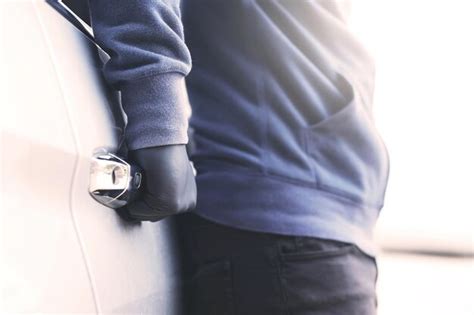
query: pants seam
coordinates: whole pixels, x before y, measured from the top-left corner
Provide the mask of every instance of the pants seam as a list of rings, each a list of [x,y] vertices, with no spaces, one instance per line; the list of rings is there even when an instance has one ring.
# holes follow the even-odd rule
[[[278,280],[279,285],[282,298],[282,304],[283,313],[287,315],[291,315],[290,312],[288,305],[288,296],[285,289],[284,282],[285,280],[283,274],[283,270],[281,252],[280,247],[279,249],[280,244],[277,244],[278,254],[277,264]]]

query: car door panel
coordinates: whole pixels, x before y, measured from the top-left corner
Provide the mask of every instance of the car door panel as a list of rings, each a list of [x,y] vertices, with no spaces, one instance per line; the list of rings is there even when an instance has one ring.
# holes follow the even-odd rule
[[[70,209],[71,184],[77,161],[77,151],[60,87],[35,8],[31,1],[2,1],[0,5],[1,59],[0,84],[2,88],[0,95],[2,129],[1,142],[1,189],[2,201],[0,209],[1,251],[0,267],[2,291],[0,301],[0,313],[35,312],[75,312],[92,313],[96,311],[91,285]]]
[[[16,18],[35,21],[23,27],[22,40],[10,35],[6,42],[20,40],[23,44],[16,66],[12,65],[10,71],[17,80],[11,83],[15,95],[25,112],[34,113],[36,117],[30,117],[34,122],[25,121],[24,127],[32,130],[30,142],[57,141],[59,150],[68,152],[55,155],[57,161],[51,157],[52,151],[35,152],[36,157],[44,162],[51,161],[57,164],[54,172],[46,168],[38,170],[34,175],[37,179],[46,177],[45,172],[52,173],[61,189],[56,190],[47,179],[41,188],[46,196],[43,207],[56,198],[65,200],[58,208],[67,218],[73,238],[40,243],[36,245],[38,251],[55,252],[55,264],[74,269],[69,272],[78,278],[81,274],[78,270],[82,268],[84,287],[76,288],[80,280],[74,278],[67,281],[65,276],[51,272],[51,258],[45,262],[44,273],[52,280],[51,285],[45,286],[43,278],[38,278],[38,283],[43,282],[41,292],[45,294],[62,291],[70,303],[58,303],[55,309],[63,312],[76,311],[84,312],[178,314],[180,310],[178,253],[174,241],[174,231],[170,221],[132,225],[123,222],[114,211],[95,202],[88,194],[90,159],[95,150],[105,147],[112,150],[116,148],[118,131],[111,108],[117,109],[117,95],[106,86],[100,72],[101,64],[97,57],[97,47],[43,0],[15,1],[15,9],[20,2],[28,11],[28,18],[20,8]],[[54,303],[53,299],[40,299],[28,309],[38,311],[49,311]],[[51,232],[48,219],[56,222],[60,219],[53,215],[44,219],[45,228],[37,227],[42,237]],[[10,309],[22,309],[21,298],[28,298],[28,293],[20,293]],[[23,186],[25,197],[34,194],[32,185]],[[29,212],[45,212],[37,205],[29,205]],[[5,212],[9,215],[16,210],[16,204],[12,204]],[[20,75],[30,76],[21,88]],[[25,91],[35,84],[34,94],[26,95]],[[33,164],[31,155],[24,149],[29,165]],[[30,263],[25,268],[35,273],[34,265]],[[16,282],[16,290],[21,291],[24,284]],[[36,44],[28,43],[32,37],[39,38]],[[78,294],[90,296],[77,301]],[[12,120],[20,119],[16,112],[12,114]],[[10,231],[13,235],[19,227],[15,225]],[[43,50],[41,56],[36,51],[40,45]],[[66,248],[61,253],[58,242]],[[37,64],[48,65],[48,69],[41,68]],[[44,123],[37,123],[36,119],[44,119]],[[75,256],[68,253],[75,248]],[[44,95],[54,94],[48,100]],[[34,111],[41,105],[43,110]],[[73,268],[72,257],[77,266]],[[21,167],[14,163],[13,168]],[[26,256],[17,259],[27,260]],[[84,304],[82,308],[75,304]],[[62,283],[62,287],[55,282]]]
[[[54,34],[49,38],[52,51],[62,53],[53,57],[56,63],[56,69],[62,83],[62,89],[71,118],[71,124],[76,137],[78,156],[77,168],[72,188],[71,204],[89,268],[99,311],[108,313],[114,311],[127,312],[174,314],[178,305],[176,290],[178,272],[175,260],[176,255],[171,237],[172,231],[167,221],[154,224],[128,225],[119,219],[115,212],[93,201],[87,192],[91,154],[99,147],[116,147],[117,142],[110,106],[118,106],[114,99],[105,97],[112,95],[103,81],[98,66],[95,46],[65,20],[41,1],[36,2],[40,18],[44,24],[46,34]]]

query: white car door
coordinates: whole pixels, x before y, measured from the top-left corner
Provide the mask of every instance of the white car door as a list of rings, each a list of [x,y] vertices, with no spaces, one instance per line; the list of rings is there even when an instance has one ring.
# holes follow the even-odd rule
[[[158,223],[126,224],[113,211],[95,202],[88,194],[90,159],[94,151],[99,147],[116,148],[117,134],[110,106],[117,106],[116,95],[106,87],[100,73],[100,64],[94,44],[43,0],[0,0],[0,94],[2,133],[1,138],[1,269],[0,313],[24,312],[133,313],[176,314],[180,312],[178,251],[173,236],[172,221],[166,220]]]

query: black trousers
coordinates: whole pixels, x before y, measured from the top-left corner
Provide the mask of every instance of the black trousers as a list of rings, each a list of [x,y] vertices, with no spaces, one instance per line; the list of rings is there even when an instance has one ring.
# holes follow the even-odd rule
[[[177,221],[184,254],[185,270],[184,291],[187,309],[186,314],[197,315],[229,315],[330,314],[350,315],[355,314],[376,314],[376,302],[375,287],[377,272],[375,260],[362,252],[354,245],[340,242],[306,237],[296,237],[246,231],[223,226],[201,218],[193,214],[180,215]]]

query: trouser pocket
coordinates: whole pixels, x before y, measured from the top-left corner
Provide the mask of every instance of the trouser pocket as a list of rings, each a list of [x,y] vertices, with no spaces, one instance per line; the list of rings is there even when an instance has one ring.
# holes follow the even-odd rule
[[[208,263],[199,266],[192,277],[191,284],[191,306],[190,310],[191,314],[200,315],[222,315],[233,314],[233,296],[232,287],[231,262],[226,259]]]
[[[361,252],[355,245],[345,243],[308,238],[303,238],[293,249],[280,251],[281,261],[282,285],[289,314],[376,314],[375,293],[376,270],[375,261]]]

